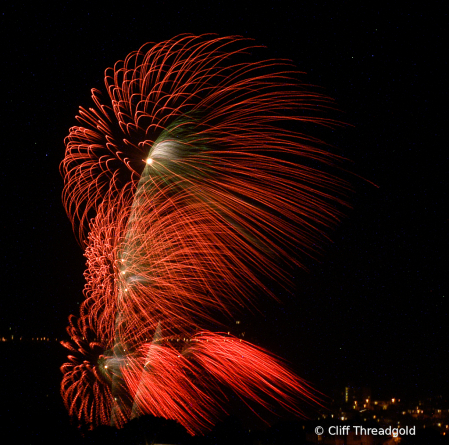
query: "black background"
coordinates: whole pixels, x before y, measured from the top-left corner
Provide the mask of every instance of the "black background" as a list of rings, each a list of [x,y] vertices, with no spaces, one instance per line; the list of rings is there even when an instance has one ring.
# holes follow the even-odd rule
[[[405,394],[429,395],[448,394],[446,364],[448,349],[447,234],[448,230],[446,110],[444,77],[448,67],[442,30],[445,25],[442,4],[423,7],[410,3],[404,6],[365,5],[342,2],[273,2],[268,4],[227,1],[205,4],[164,2],[95,6],[73,3],[22,5],[18,3],[3,7],[1,19],[2,65],[2,132],[1,139],[2,243],[0,335],[63,337],[69,313],[76,313],[82,298],[84,259],[60,200],[63,183],[57,168],[64,155],[64,140],[80,106],[91,107],[90,88],[103,88],[103,70],[149,41],[159,42],[185,32],[246,36],[268,47],[267,56],[291,59],[304,74],[303,81],[323,87],[323,91],[334,98],[348,127],[336,130],[331,138],[339,153],[352,160],[350,180],[355,191],[346,217],[334,232],[319,261],[307,261],[308,270],[295,273],[295,290],[278,293],[283,305],[260,301],[260,314],[245,318],[248,333],[261,345],[287,359],[298,373],[326,394],[349,383],[371,387],[375,397],[395,397]],[[24,386],[38,388],[39,380],[28,366],[54,374],[55,397],[59,384],[57,367],[65,352],[57,346],[58,359],[32,361],[25,355],[13,363],[2,353],[5,368],[20,367],[22,374],[8,384],[10,398]]]

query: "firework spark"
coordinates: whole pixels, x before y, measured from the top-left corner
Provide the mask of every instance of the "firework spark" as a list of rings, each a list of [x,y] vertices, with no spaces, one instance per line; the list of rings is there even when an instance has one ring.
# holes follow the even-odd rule
[[[271,400],[299,414],[298,396],[316,400],[306,384],[266,351],[241,340],[203,330],[252,302],[256,290],[265,289],[263,275],[282,283],[288,281],[285,263],[301,265],[298,251],[310,254],[323,238],[323,229],[337,223],[345,183],[309,164],[331,164],[336,160],[316,140],[292,129],[307,123],[330,125],[331,121],[313,116],[311,111],[323,108],[329,99],[309,91],[296,80],[297,74],[288,63],[274,60],[246,61],[257,47],[243,38],[184,35],[156,45],[147,44],[105,72],[105,80],[108,97],[104,101],[99,91],[91,90],[95,108],[81,109],[77,118],[81,126],[72,127],[66,139],[66,155],[60,167],[65,180],[63,201],[87,260],[85,296],[78,321],[71,319],[67,347],[76,352],[63,367],[62,393],[70,414],[91,426],[108,423],[120,426],[129,418],[148,413],[179,421],[191,434],[202,433],[212,426],[223,410],[221,402],[225,386],[240,396],[271,410]]]

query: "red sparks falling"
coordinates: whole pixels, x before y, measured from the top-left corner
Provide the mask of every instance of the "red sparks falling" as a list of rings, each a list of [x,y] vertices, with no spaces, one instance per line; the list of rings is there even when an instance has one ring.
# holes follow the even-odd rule
[[[229,387],[242,398],[271,409],[273,401],[298,414],[298,397],[316,400],[306,384],[266,351],[234,337],[198,330],[224,313],[228,315],[247,304],[256,289],[264,288],[260,276],[267,275],[281,282],[289,279],[281,264],[286,261],[300,265],[297,251],[309,253],[322,236],[323,228],[335,223],[339,216],[334,204],[342,202],[337,193],[345,183],[308,165],[313,161],[331,165],[335,157],[320,147],[318,141],[288,129],[288,124],[298,128],[302,123],[331,124],[325,119],[308,116],[309,110],[322,106],[328,99],[307,91],[295,80],[296,74],[288,64],[277,61],[247,62],[248,53],[257,48],[243,39],[185,35],[159,44],[146,45],[106,71],[107,100],[103,100],[98,90],[91,91],[96,108],[80,109],[79,126],[71,128],[66,140],[66,155],[60,167],[65,180],[63,200],[87,259],[85,298],[78,321],[71,319],[68,331],[73,341],[64,344],[74,353],[63,367],[62,395],[70,414],[90,426],[109,423],[120,426],[132,417],[148,413],[179,421],[192,435],[209,429],[223,411],[223,388]]]

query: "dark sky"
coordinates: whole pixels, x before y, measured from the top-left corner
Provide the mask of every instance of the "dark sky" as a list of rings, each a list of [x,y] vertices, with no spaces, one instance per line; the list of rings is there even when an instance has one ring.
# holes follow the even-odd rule
[[[82,298],[84,261],[61,203],[62,180],[57,168],[64,155],[64,140],[80,106],[91,107],[90,88],[103,88],[103,70],[148,41],[159,42],[184,32],[244,35],[268,47],[268,55],[290,59],[306,74],[302,80],[320,86],[335,100],[348,126],[333,133],[332,141],[342,155],[353,161],[345,166],[355,173],[349,177],[355,192],[351,199],[352,206],[318,261],[307,261],[309,272],[298,271],[295,275],[296,289],[280,294],[283,305],[260,302],[261,314],[248,318],[248,329],[260,344],[289,360],[298,373],[323,390],[349,382],[373,386],[373,393],[416,391],[431,394],[448,390],[445,367],[448,351],[449,294],[447,287],[447,141],[442,139],[447,117],[443,96],[448,86],[442,84],[447,71],[446,49],[443,43],[443,5],[423,9],[410,3],[404,7],[344,6],[344,2],[322,3],[276,1],[268,5],[229,0],[201,5],[197,2],[142,2],[142,6],[90,7],[68,2],[51,7],[37,4],[4,6],[1,17],[2,64],[1,79],[2,89],[1,188],[3,192],[2,215],[2,291],[0,315],[0,334],[43,335],[60,336],[64,331],[69,313],[75,313]]]

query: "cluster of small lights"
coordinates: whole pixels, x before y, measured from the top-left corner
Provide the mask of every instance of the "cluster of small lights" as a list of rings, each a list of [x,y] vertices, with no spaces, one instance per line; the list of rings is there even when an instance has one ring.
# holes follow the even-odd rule
[[[14,339],[14,335],[11,335],[9,338],[4,336],[0,338],[1,343],[2,342],[14,341],[44,341],[48,342],[51,341],[56,341],[57,343],[58,339],[56,338],[52,339],[49,337],[33,337],[29,338],[21,336],[21,337]]]
[[[444,421],[449,418],[449,409],[434,409],[430,407],[422,409],[421,402],[414,408],[406,409],[403,403],[400,399],[394,398],[387,400],[372,400],[368,398],[360,400],[360,388],[354,390],[353,396],[354,398],[351,408],[358,413],[347,411],[347,404],[342,407],[335,407],[336,413],[330,415],[331,419],[335,417],[343,421],[351,420],[355,416],[359,417],[362,412],[364,417],[360,417],[364,422],[373,420],[384,427],[387,425],[398,429],[407,427],[422,428],[431,427],[439,430],[440,434],[445,435],[449,433],[449,426]],[[350,387],[345,387],[344,400],[349,399],[350,393]],[[410,420],[410,416],[414,418],[416,423],[411,424]],[[401,440],[394,435],[396,443]],[[359,400],[354,399],[359,392]],[[321,415],[322,418],[326,418],[326,415]],[[382,413],[387,410],[390,410],[384,414]],[[402,411],[397,409],[402,407]],[[406,416],[400,418],[397,416]],[[431,403],[430,399],[427,403]],[[436,402],[441,404],[441,401]]]

